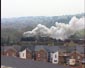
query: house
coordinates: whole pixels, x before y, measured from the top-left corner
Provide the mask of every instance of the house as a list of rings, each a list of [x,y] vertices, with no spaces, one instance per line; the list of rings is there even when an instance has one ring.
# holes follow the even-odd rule
[[[38,61],[46,61],[47,63],[48,59],[48,53],[45,48],[44,46],[36,46],[35,49],[35,58],[36,56],[35,60]]]
[[[5,47],[1,46],[1,55],[4,55],[4,48]]]
[[[77,58],[76,56],[77,62],[81,63],[81,61],[84,57],[85,59],[85,44],[81,45],[76,46],[76,51],[75,52],[77,53],[74,53],[78,55]]]
[[[81,62],[81,61],[84,57],[84,47],[80,46],[76,46],[76,51],[74,50],[75,48],[74,46],[70,46],[69,48],[65,46],[54,46],[40,45],[35,46],[33,45],[34,46],[30,45],[31,46],[25,45],[20,46],[16,45],[12,45],[14,46],[2,46],[1,49],[1,55],[11,56],[18,57],[24,59],[32,59],[38,61],[42,61],[49,62],[55,64],[62,64],[66,63],[66,65],[69,61],[69,59],[76,59],[76,61],[79,65]]]
[[[9,56],[17,56],[16,53],[17,53],[15,49],[11,48],[10,48],[4,52],[4,55]]]
[[[61,64],[65,63],[65,59],[64,54],[62,51],[59,51],[59,58],[57,59],[59,59],[58,63]]]
[[[20,46],[16,45],[12,45],[14,46],[5,46],[1,47],[2,49],[2,54],[8,56],[18,57],[18,53],[20,49]]]
[[[83,58],[83,56],[79,53],[80,52],[74,51],[69,55],[70,59],[73,58],[71,59],[75,59],[75,63],[78,64],[80,64]]]
[[[65,46],[59,46],[59,63],[64,63],[69,64],[69,60],[73,58],[77,60],[76,62],[80,63],[80,62],[84,56],[84,49],[83,45],[78,45],[76,46],[67,46],[69,47]]]
[[[58,52],[59,47],[57,46],[49,46],[48,48],[48,52],[50,52],[50,62],[54,64],[58,64],[59,62],[59,50]]]
[[[29,48],[25,48],[25,49],[19,52],[19,57],[23,59],[32,59],[32,54],[30,49]]]
[[[40,58],[44,56],[45,55],[47,56],[41,59],[43,60],[46,59],[47,59],[47,61],[53,63],[53,64],[64,63],[65,62],[65,58],[67,58],[67,56],[62,52],[66,52],[62,50],[63,51],[59,51],[61,50],[60,46],[49,46],[41,45],[37,45],[39,46],[35,46],[36,58],[36,60],[41,60]],[[62,47],[62,49],[63,49],[63,48]],[[42,52],[42,53],[41,54],[41,52]],[[44,54],[44,55],[43,56],[43,54]],[[48,58],[46,58],[46,57],[47,57]]]
[[[41,45],[43,46],[39,45],[35,47],[36,56],[36,60],[46,61],[56,64],[55,63],[57,64],[59,59],[57,58],[59,57],[58,54],[58,46],[49,46]],[[41,60],[41,59],[42,59],[43,60]]]
[[[51,53],[51,57],[53,65],[54,64],[58,64],[59,60],[59,55],[58,50],[57,52]]]
[[[21,57],[23,52],[26,52],[26,58],[32,58],[32,54],[33,53],[34,49],[34,48],[35,47],[31,46],[23,45],[25,46],[21,45],[23,46],[15,45],[9,46],[5,45],[7,46],[1,46],[1,55],[12,56],[20,57],[23,58]],[[32,52],[31,54],[31,50]]]
[[[68,48],[67,46],[59,46],[59,52],[58,50],[59,54],[59,64],[62,64],[67,63],[67,62],[69,58],[68,59],[69,55],[68,51],[69,53]]]
[[[76,59],[77,60],[76,63],[77,61],[80,65],[80,61],[82,60],[84,53],[84,47],[81,46],[83,45],[79,45],[75,46],[67,46],[69,47],[65,46],[59,46],[59,63],[62,63],[69,64],[69,60],[72,59],[72,60]]]

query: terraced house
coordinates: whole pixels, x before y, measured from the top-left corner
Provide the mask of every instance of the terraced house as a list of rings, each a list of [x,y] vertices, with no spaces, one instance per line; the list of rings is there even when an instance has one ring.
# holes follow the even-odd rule
[[[73,46],[68,49],[71,51],[67,52],[67,47],[65,46],[49,46],[43,45],[31,46],[33,45],[30,46],[26,45],[22,46],[16,45],[12,45],[14,46],[2,46],[1,49],[1,55],[9,56],[16,57],[23,59],[28,59],[38,61],[49,62],[55,64],[65,64],[63,63],[69,64],[69,60],[73,58],[74,59],[76,59],[75,63],[79,64],[83,64],[82,63],[81,61],[85,58],[84,55],[84,48],[81,46],[76,46],[76,52],[75,49]]]

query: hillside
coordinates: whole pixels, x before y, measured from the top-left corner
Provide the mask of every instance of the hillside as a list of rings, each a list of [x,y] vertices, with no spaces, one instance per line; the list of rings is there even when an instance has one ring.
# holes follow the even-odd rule
[[[80,39],[85,39],[85,29],[78,31],[72,36],[71,37],[71,38]]]
[[[70,15],[58,16],[30,16],[26,17],[12,18],[2,18],[1,20],[1,24],[2,28],[12,28],[19,29],[29,27],[27,28],[31,30],[32,28],[33,26],[33,28],[38,24],[47,25],[45,26],[50,27],[54,25],[56,21],[57,22],[69,23],[70,19],[74,16],[76,16],[78,18],[85,16],[85,13],[81,13],[83,14]]]
[[[22,36],[22,33],[26,31],[32,30],[34,28],[39,24],[42,24],[48,27],[50,27],[56,24],[54,23],[57,22],[62,22],[69,23],[70,19],[74,16],[78,17],[76,18],[80,18],[84,16],[85,16],[85,13],[81,13],[83,14],[70,15],[58,16],[47,16],[49,17],[45,16],[30,16],[26,17],[14,18],[2,18],[1,21],[1,41],[2,39],[3,43],[6,43],[9,38],[10,42],[15,42],[19,41]],[[81,38],[83,38],[85,31],[83,31],[84,32],[82,37],[82,32],[82,31],[81,32],[77,32],[77,34],[74,34],[77,36],[73,37],[72,38],[78,37],[77,38],[83,37]]]

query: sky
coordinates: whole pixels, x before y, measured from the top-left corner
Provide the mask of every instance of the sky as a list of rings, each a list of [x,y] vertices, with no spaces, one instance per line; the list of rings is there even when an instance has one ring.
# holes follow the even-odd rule
[[[15,17],[30,16],[53,16],[66,15],[73,14],[84,13],[84,0],[1,0],[1,18],[8,18]]]

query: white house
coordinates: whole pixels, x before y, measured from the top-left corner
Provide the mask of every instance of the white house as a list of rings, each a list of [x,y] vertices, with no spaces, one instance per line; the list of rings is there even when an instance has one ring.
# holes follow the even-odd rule
[[[19,52],[19,57],[23,59],[32,59],[32,55],[31,50],[30,51],[27,47],[26,49],[23,49],[23,50]]]
[[[57,51],[58,52],[51,53],[51,62],[54,64],[58,64],[59,60],[59,52]]]
[[[20,52],[19,53],[19,57],[25,59],[26,59],[26,49]]]

